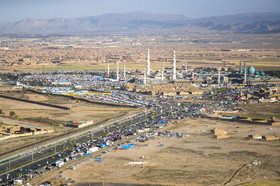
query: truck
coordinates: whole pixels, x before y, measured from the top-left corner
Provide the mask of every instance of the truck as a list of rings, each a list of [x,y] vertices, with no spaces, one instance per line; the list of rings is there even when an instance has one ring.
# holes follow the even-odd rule
[[[60,161],[56,161],[56,166],[59,167],[63,166],[64,165],[64,161],[58,160]]]

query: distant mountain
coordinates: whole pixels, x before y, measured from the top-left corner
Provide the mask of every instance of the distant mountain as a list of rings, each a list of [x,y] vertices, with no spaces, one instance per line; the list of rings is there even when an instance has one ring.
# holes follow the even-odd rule
[[[189,19],[182,15],[158,14],[153,14],[142,12],[129,12],[131,13],[113,14],[105,14],[100,16],[96,16],[77,18],[58,18],[42,20],[38,19],[25,19],[17,22],[9,23],[0,23],[0,33],[77,33],[93,33],[98,32],[115,33],[144,31],[147,32],[161,31],[162,32],[167,31],[171,32],[174,31],[193,32],[197,33],[204,32],[246,33],[280,33],[280,13],[258,13],[242,14],[225,16],[211,17],[196,19]]]
[[[224,16],[212,17],[203,18],[192,20],[192,23],[199,26],[206,28],[210,30],[220,31],[224,31],[236,33],[280,33],[280,13],[249,13],[247,14],[241,14]]]

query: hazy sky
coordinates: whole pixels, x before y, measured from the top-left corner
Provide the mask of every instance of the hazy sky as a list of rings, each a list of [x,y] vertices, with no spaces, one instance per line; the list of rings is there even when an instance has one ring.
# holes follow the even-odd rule
[[[135,11],[142,11],[150,13],[162,13],[181,14],[187,16],[185,17],[193,18],[222,15],[236,14],[239,13],[262,12],[280,12],[280,0],[0,0],[0,22],[11,21],[17,21],[28,18],[41,19],[46,19],[60,17],[68,18],[71,17],[79,17],[101,15],[107,13],[119,13]]]

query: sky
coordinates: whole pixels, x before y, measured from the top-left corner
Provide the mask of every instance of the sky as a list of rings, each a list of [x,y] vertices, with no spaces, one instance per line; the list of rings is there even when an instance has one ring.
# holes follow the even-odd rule
[[[34,19],[68,18],[72,18],[101,15],[108,13],[122,13],[136,11],[141,11],[151,13],[163,13],[184,15],[189,18],[195,18],[224,15],[229,15],[241,13],[264,12],[280,12],[280,0],[0,0],[0,22],[11,22],[18,21],[29,18]]]

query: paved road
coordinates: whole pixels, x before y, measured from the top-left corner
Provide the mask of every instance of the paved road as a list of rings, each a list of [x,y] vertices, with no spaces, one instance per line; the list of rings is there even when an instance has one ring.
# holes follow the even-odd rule
[[[56,161],[57,159],[66,157],[70,154],[73,147],[72,145],[77,143],[81,143],[92,139],[92,137],[99,137],[104,130],[104,128],[99,128],[95,132],[91,132],[86,135],[71,140],[70,142],[69,140],[65,142],[49,146],[44,148],[38,149],[34,148],[32,153],[26,156],[21,157],[18,159],[9,161],[5,163],[0,165],[0,170],[4,170],[17,165],[25,163],[32,162],[28,164],[14,169],[1,175],[0,176],[2,180],[7,180],[7,174],[9,174],[9,177],[16,177],[22,173],[26,174],[31,170],[33,171],[44,165],[52,163]],[[121,124],[125,126],[129,126],[137,122],[141,124],[146,123],[145,119],[149,118],[154,112],[160,113],[160,109],[158,108],[149,113],[134,117],[129,120],[122,123]],[[106,130],[112,131],[117,128],[113,125]],[[35,161],[31,162],[32,157]],[[157,116],[156,119],[157,119],[161,116]],[[138,122],[141,121],[143,122]]]

